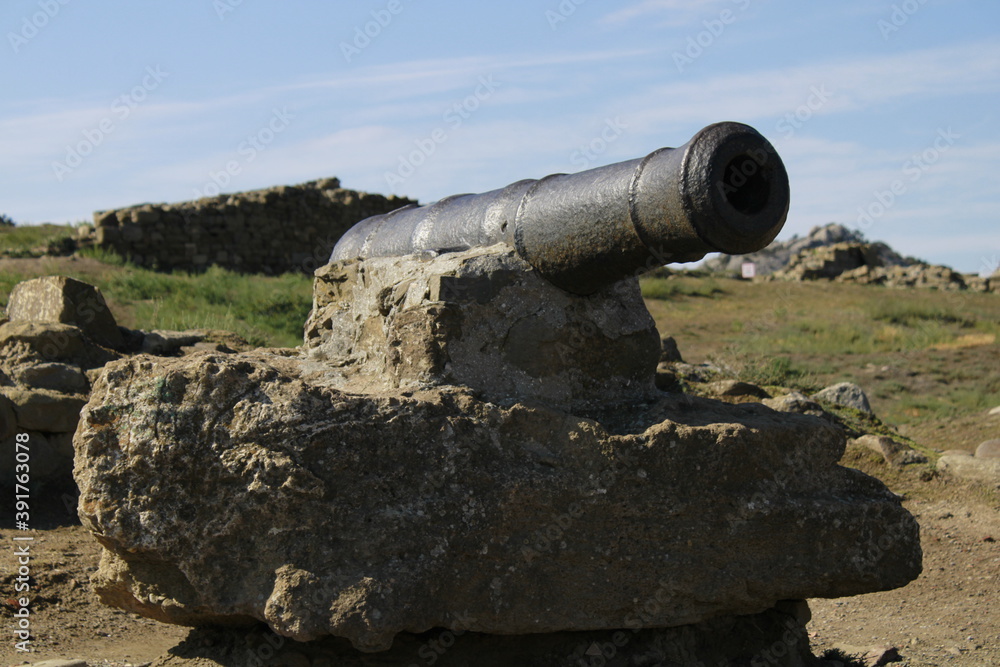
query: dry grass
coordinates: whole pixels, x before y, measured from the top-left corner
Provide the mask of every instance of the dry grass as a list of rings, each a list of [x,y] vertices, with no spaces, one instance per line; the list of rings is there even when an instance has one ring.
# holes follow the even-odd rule
[[[987,420],[985,412],[1000,404],[1000,349],[1000,295],[915,289],[901,290],[824,282],[792,283],[760,283],[712,278],[713,299],[676,293],[666,299],[646,299],[661,335],[673,335],[686,362],[712,361],[729,369],[736,376],[762,384],[781,384],[809,391],[840,381],[853,381],[865,388],[879,417],[918,442],[939,449],[970,448],[996,434],[1000,419]],[[686,278],[686,291],[697,293],[696,278]]]

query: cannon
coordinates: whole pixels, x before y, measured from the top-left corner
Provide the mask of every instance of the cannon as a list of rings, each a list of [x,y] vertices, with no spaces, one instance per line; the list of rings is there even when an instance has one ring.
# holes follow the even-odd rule
[[[712,251],[743,255],[769,245],[783,226],[789,206],[789,188],[786,170],[771,144],[751,126],[724,121],[704,128],[682,147],[659,149],[644,157],[571,174],[555,174],[539,179],[526,179],[487,193],[455,195],[421,207],[413,205],[362,220],[346,232],[333,249],[331,261],[427,252],[444,253],[505,242],[548,281],[569,292],[585,296],[623,278],[664,264],[697,261]]]

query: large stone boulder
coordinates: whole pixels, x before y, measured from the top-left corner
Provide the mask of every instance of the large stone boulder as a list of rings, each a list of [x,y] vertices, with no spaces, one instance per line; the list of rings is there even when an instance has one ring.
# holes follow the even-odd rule
[[[585,297],[564,294],[519,263],[509,248],[335,264],[320,273],[305,349],[171,358],[134,357],[111,363],[96,383],[75,438],[80,517],[105,548],[93,586],[106,603],[168,622],[197,625],[267,623],[277,634],[299,640],[344,636],[362,651],[388,650],[399,633],[420,633],[435,627],[502,635],[665,627],[764,612],[781,600],[843,596],[903,586],[921,571],[917,522],[879,481],[837,464],[845,445],[842,431],[813,417],[777,413],[758,403],[737,404],[660,392],[653,387],[660,344],[633,279]]]
[[[74,279],[61,276],[48,276],[22,282],[16,285],[10,294],[7,307],[8,318],[12,321],[53,322],[77,326],[92,340],[101,345],[115,349],[123,347],[125,341],[100,291],[96,287]]]

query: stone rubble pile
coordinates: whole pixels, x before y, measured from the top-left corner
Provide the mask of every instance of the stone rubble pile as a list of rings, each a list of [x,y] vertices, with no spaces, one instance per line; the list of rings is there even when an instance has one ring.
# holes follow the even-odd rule
[[[805,250],[792,257],[786,267],[760,279],[798,281],[827,279],[839,282],[872,285],[881,285],[894,288],[927,288],[948,291],[967,290],[981,292],[995,292],[1000,290],[1000,284],[995,279],[958,273],[948,267],[917,262],[906,265],[886,263],[876,244],[845,242]]]
[[[749,262],[755,264],[757,276],[763,276],[775,273],[786,268],[794,257],[814,249],[839,244],[867,244],[869,257],[876,258],[881,266],[906,266],[920,262],[914,258],[901,256],[883,242],[867,243],[862,234],[837,223],[830,223],[826,225],[813,227],[805,237],[796,236],[786,241],[775,241],[762,250],[744,255],[719,254],[704,261],[704,269],[740,276],[742,264]]]

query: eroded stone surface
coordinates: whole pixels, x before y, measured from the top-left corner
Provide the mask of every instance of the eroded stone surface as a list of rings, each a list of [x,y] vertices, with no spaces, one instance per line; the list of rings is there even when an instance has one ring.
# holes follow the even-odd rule
[[[1000,458],[985,458],[975,457],[966,452],[954,452],[950,451],[937,460],[937,470],[949,473],[957,477],[1000,486]]]
[[[208,352],[167,359],[139,356],[111,363],[97,380],[74,441],[81,516],[106,549],[93,585],[104,602],[162,620],[181,624],[267,624],[279,635],[302,641],[341,636],[363,651],[387,650],[397,635],[439,628],[503,635],[610,630],[633,627],[658,627],[677,626],[762,612],[780,600],[843,596],[903,586],[921,571],[917,523],[879,481],[836,464],[844,450],[844,431],[815,417],[778,413],[759,403],[736,404],[657,391],[654,384],[661,343],[634,280],[622,281],[588,297],[569,295],[540,278],[504,246],[430,257],[382,258],[333,264],[318,272],[305,349],[219,354]]]
[[[94,583],[104,601],[157,619],[186,624],[263,620],[282,635],[305,641],[329,634],[345,637],[364,650],[386,649],[396,633],[451,627],[506,634],[621,628],[637,601],[661,585],[663,606],[644,626],[678,626],[725,614],[759,612],[786,598],[837,597],[901,586],[920,573],[917,524],[880,482],[836,464],[845,446],[841,432],[815,418],[775,413],[765,407],[670,395],[621,415],[611,427],[558,410],[483,402],[466,390],[443,386],[414,392],[355,395],[303,381],[301,360],[258,353],[165,359],[135,358],[112,363],[98,382],[75,441],[81,517],[107,549]],[[893,533],[888,549],[878,538]]]
[[[11,321],[53,322],[78,326],[95,342],[111,348],[122,348],[124,339],[99,289],[93,286],[71,278],[60,276],[47,276],[18,283],[11,292],[7,307],[7,313]]]
[[[642,299],[637,280],[624,280],[586,297],[570,294],[547,283],[508,247],[498,246],[430,258],[392,257],[333,263],[316,272],[313,309],[305,329],[305,341],[328,385],[367,391],[433,385],[462,385],[471,387],[489,400],[507,404],[526,399],[591,414],[655,395],[654,381],[662,343]]]

